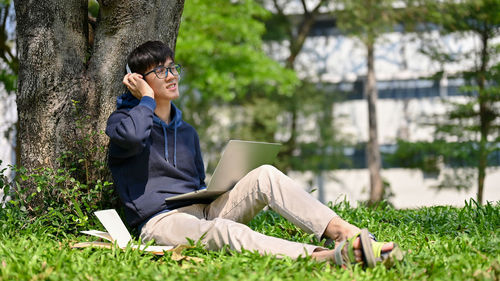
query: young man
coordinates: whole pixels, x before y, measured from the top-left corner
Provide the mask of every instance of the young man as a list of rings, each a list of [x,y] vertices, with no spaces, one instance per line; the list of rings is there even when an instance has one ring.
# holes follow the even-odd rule
[[[180,66],[174,63],[174,52],[160,41],[149,41],[136,48],[128,57],[128,65],[131,71],[123,77],[123,82],[130,91],[117,98],[118,109],[109,117],[106,133],[110,138],[109,165],[126,214],[127,223],[132,227],[138,227],[141,238],[145,241],[153,239],[159,244],[168,245],[186,244],[189,240],[200,240],[208,249],[217,250],[226,245],[237,251],[244,249],[294,258],[309,255],[318,260],[331,260],[339,264],[364,262],[373,267],[376,261],[385,260],[394,252],[394,243],[375,242],[372,236],[343,220],[330,209],[312,197],[288,177],[272,166],[266,165],[255,169],[239,181],[234,188],[212,201],[182,200],[167,203],[166,198],[205,187],[205,176],[198,135],[194,128],[182,120],[181,111],[171,102],[179,97]],[[336,251],[313,245],[303,244],[267,236],[253,231],[246,225],[264,206],[268,206],[307,232],[315,234],[318,239],[325,237],[340,243]]]

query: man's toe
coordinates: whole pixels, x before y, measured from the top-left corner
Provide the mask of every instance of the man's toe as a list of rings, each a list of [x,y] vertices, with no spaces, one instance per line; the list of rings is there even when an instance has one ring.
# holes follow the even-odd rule
[[[386,252],[390,251],[394,248],[394,244],[393,242],[389,242],[385,244],[384,244],[381,249],[382,252]]]

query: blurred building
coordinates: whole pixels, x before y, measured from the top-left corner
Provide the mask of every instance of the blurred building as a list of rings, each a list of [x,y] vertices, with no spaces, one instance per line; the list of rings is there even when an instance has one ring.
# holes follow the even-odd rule
[[[353,161],[350,167],[317,175],[309,172],[303,173],[291,173],[293,177],[300,180],[311,189],[321,187],[315,194],[323,201],[335,201],[345,197],[351,201],[368,199],[368,175],[363,145],[368,139],[368,114],[367,105],[363,95],[364,79],[366,72],[366,58],[365,51],[361,43],[339,31],[334,16],[325,13],[319,16],[313,26],[295,63],[297,72],[302,79],[307,79],[318,84],[323,90],[342,93],[345,99],[332,109],[342,125],[341,130],[358,146],[346,147],[343,153]],[[433,141],[435,132],[432,127],[422,125],[435,114],[445,113],[445,100],[459,101],[465,99],[460,88],[465,82],[461,79],[456,77],[456,73],[472,67],[475,63],[473,58],[464,59],[457,63],[441,64],[431,60],[420,52],[420,39],[414,34],[405,33],[402,28],[396,26],[393,32],[386,34],[377,42],[375,56],[375,66],[379,99],[377,107],[378,134],[382,152],[390,153],[395,150],[396,140],[401,139],[413,142],[418,141]],[[438,204],[463,205],[463,201],[471,197],[475,198],[475,185],[467,191],[438,191],[431,187],[443,180],[442,175],[429,175],[420,171],[385,165],[382,175],[388,182],[394,194],[393,202],[398,207],[411,207]],[[17,119],[15,95],[8,95],[0,90],[0,169],[9,164],[15,163],[13,130],[10,130]],[[479,46],[479,39],[472,36],[462,37],[451,35],[442,37],[435,31],[429,31],[426,36],[438,41],[442,49],[458,57]],[[500,200],[500,171],[493,165],[487,172],[485,188],[485,199],[495,201]],[[268,41],[265,47],[270,56],[283,62],[288,56],[289,41]],[[286,11],[295,23],[300,24],[300,15],[294,15],[293,11],[302,10],[300,2],[296,1],[297,7],[292,6]],[[316,126],[315,121],[305,119],[299,120],[301,128],[307,129]],[[315,140],[315,136],[308,133],[299,136],[300,140],[306,142]],[[500,155],[497,155],[496,163],[500,163]],[[471,170],[466,168],[462,172],[467,174]],[[0,190],[0,202],[2,197]],[[496,43],[500,42],[498,37]]]
[[[382,153],[390,153],[396,149],[396,141],[399,139],[411,142],[434,140],[434,128],[424,124],[446,111],[446,101],[465,101],[465,96],[461,88],[465,83],[457,74],[462,71],[472,69],[476,63],[473,56],[464,56],[481,45],[479,38],[472,35],[462,36],[453,35],[441,36],[435,29],[425,33],[425,38],[435,40],[442,50],[460,59],[460,63],[439,63],[420,52],[422,40],[416,34],[404,32],[402,27],[395,26],[394,31],[381,36],[375,47],[375,68],[379,101],[377,105],[378,139]],[[304,182],[308,182],[311,186],[319,187],[318,196],[323,201],[335,201],[337,194],[344,194],[352,201],[368,199],[369,177],[366,167],[366,158],[363,144],[368,141],[368,108],[363,93],[365,76],[367,72],[365,47],[359,41],[342,33],[336,26],[336,20],[332,14],[322,14],[316,20],[295,62],[295,67],[300,78],[316,82],[324,90],[343,93],[344,100],[334,105],[334,113],[337,119],[342,119],[341,131],[349,136],[357,145],[345,148],[345,155],[351,159],[353,165],[345,169],[320,175],[304,174]],[[397,166],[388,167],[386,163],[381,175],[388,181],[394,194],[393,200],[398,207],[411,207],[424,205],[443,204],[463,205],[464,200],[470,197],[475,198],[476,186],[472,187],[467,191],[448,190],[438,191],[432,187],[443,181],[443,174],[428,175],[416,170],[405,169]],[[492,156],[491,167],[487,173],[484,199],[495,201],[500,200],[500,189],[498,185],[500,178],[500,152]],[[289,55],[289,41],[267,41],[266,48],[269,55],[278,60],[284,61]],[[299,24],[301,15],[294,15],[290,8],[290,21]],[[314,141],[315,137],[304,133],[300,138],[303,142]],[[301,120],[303,127],[316,126],[315,121]],[[464,173],[473,173],[473,169],[465,167]],[[425,196],[415,202],[415,194]],[[303,10],[300,6],[295,11]],[[500,43],[500,36],[495,41]]]
[[[16,97],[14,93],[8,94],[3,88],[3,86],[0,86],[0,159],[2,162],[0,166],[0,170],[8,165],[15,164],[15,154],[14,150],[15,146],[15,124],[17,120],[17,116]]]
[[[17,109],[15,101],[15,94],[9,94],[2,88],[0,91],[0,162],[0,174],[7,176],[11,176],[12,174],[9,170],[1,171],[11,165],[15,164],[16,160],[15,151],[15,124],[17,120]],[[0,185],[0,207],[3,207],[4,202],[5,197],[3,189]]]

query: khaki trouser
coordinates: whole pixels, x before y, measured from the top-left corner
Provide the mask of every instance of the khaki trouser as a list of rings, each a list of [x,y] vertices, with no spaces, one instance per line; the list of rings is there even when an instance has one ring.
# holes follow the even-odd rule
[[[308,233],[312,233],[320,240],[331,219],[337,216],[332,210],[322,204],[301,188],[294,181],[272,166],[264,165],[252,171],[239,181],[232,190],[228,191],[209,204],[195,204],[157,215],[148,221],[142,228],[141,237],[143,241],[155,240],[157,244],[174,246],[188,243],[187,238],[196,241],[200,240],[207,249],[214,250],[220,249],[227,244],[231,249],[239,251],[243,249],[253,251],[257,250],[260,254],[274,254],[278,256],[288,256],[294,258],[311,254],[314,250],[322,247],[289,241],[264,235],[252,230],[246,225],[259,211],[268,206],[275,211]]]

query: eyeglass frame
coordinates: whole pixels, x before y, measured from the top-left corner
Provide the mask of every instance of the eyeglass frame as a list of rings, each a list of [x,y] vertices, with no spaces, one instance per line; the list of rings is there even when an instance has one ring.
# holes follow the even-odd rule
[[[144,77],[150,74],[150,73],[154,73],[157,78],[160,79],[165,79],[167,76],[168,78],[168,72],[169,72],[175,77],[180,77],[182,66],[179,64],[173,64],[173,68],[172,66],[167,67],[162,65],[163,66],[158,66],[154,68],[150,71],[142,75]],[[166,76],[163,78],[160,78],[157,73],[156,71],[162,68],[166,68]],[[178,74],[175,74],[173,73],[173,69],[176,69],[177,73]]]

